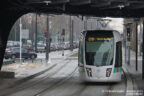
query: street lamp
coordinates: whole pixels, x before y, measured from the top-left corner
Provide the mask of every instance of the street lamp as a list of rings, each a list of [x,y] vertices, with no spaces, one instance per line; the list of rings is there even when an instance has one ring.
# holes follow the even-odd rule
[[[138,66],[137,62],[138,64],[138,59],[137,55],[138,51],[138,43],[137,34],[138,36],[137,32],[138,30],[137,29],[139,18],[134,18],[134,20],[136,23],[135,29],[136,29],[135,33],[136,37],[135,40],[136,38],[136,52],[135,50],[136,54],[135,58],[136,60],[136,72],[138,70]]]
[[[73,38],[74,26],[74,22],[73,17],[70,16],[70,50],[73,51]]]
[[[21,35],[22,31],[22,27],[21,18],[20,19],[20,64],[21,62],[22,53],[21,55],[22,51],[21,52],[22,47],[21,49],[22,46],[22,39],[21,41],[22,36]]]
[[[64,50],[65,42],[64,44],[65,34],[65,29],[62,29],[62,37],[63,47],[62,56],[64,56]]]
[[[129,66],[130,64],[130,35],[131,29],[130,31],[131,27],[130,29],[132,23],[128,23],[124,24],[126,28],[125,41],[125,64],[126,62]],[[127,58],[127,49],[128,51],[128,61]]]
[[[50,34],[50,30],[52,26],[51,27],[52,22],[50,22],[49,17],[54,15],[48,15],[47,13],[46,20],[46,29],[47,27],[46,32],[46,63],[50,63],[49,53],[50,51],[50,41],[51,43]]]
[[[46,65],[48,63],[49,59],[49,54],[50,44],[50,40],[49,36],[50,38],[49,33],[49,18],[48,13],[46,19],[47,25],[46,29],[47,27],[46,37]]]
[[[37,14],[36,12],[35,23],[35,52],[37,52]]]

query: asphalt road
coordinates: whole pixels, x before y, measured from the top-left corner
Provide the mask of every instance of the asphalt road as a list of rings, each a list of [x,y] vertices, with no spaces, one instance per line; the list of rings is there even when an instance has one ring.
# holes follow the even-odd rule
[[[73,59],[57,60],[59,61],[56,66],[51,69],[43,74],[29,80],[25,82],[22,82],[6,89],[5,90],[0,92],[0,96],[125,96],[126,86],[126,80],[124,77],[123,80],[119,83],[86,83],[79,80],[79,76],[77,64],[78,63],[77,59],[75,59],[71,58]]]

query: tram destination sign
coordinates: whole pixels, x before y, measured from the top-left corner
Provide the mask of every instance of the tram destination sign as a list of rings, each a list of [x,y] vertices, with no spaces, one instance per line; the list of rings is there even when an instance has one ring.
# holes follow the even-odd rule
[[[111,38],[109,38],[105,37],[107,38],[99,37],[101,38],[96,37],[98,38],[93,37],[89,37],[88,40],[89,41],[91,42],[96,41],[102,41],[107,40],[111,40]]]

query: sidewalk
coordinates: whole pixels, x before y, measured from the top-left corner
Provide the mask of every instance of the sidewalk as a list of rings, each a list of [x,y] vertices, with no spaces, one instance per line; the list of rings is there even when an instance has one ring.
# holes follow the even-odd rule
[[[142,56],[138,56],[138,61],[137,66],[138,70],[136,72],[136,64],[135,53],[132,49],[130,52],[130,65],[126,64],[125,61],[125,52],[124,54],[125,50],[123,47],[123,62],[124,68],[125,66],[132,79],[132,81],[134,85],[133,91],[134,90],[140,90],[138,91],[143,90],[144,92],[144,80],[142,80]],[[142,95],[139,96],[143,96],[144,96],[144,94]],[[140,95],[136,95],[138,96]]]

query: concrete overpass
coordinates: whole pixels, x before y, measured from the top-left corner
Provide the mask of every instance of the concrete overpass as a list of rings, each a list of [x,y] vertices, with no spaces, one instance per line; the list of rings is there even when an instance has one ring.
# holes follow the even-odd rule
[[[63,14],[80,15],[85,15],[101,17],[108,17],[106,16],[113,17],[121,17],[125,18],[134,17],[132,18],[144,17],[144,1],[142,0],[4,0],[4,1],[0,3],[1,8],[0,9],[1,14],[0,17],[0,54],[0,69],[1,69],[5,50],[7,41],[11,28],[17,19],[21,16],[27,13],[32,12],[51,14],[60,14],[65,13]]]

